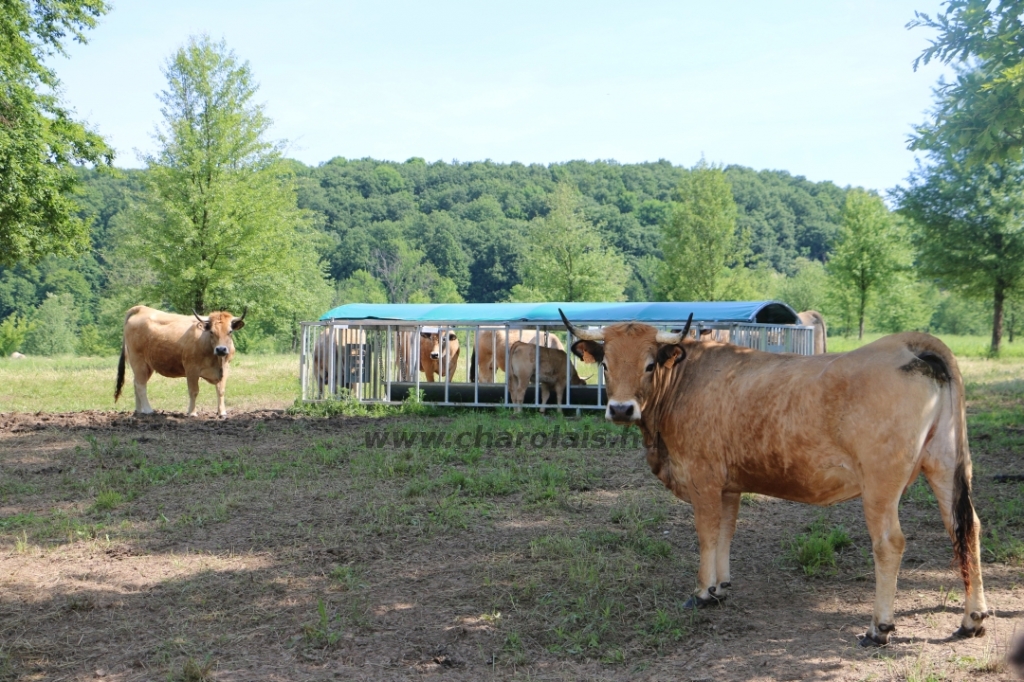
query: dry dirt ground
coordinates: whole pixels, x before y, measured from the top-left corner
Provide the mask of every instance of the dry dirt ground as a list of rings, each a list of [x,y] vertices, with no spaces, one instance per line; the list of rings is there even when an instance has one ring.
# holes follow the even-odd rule
[[[315,418],[265,411],[236,414],[224,421],[163,413],[142,419],[116,413],[0,414],[0,680],[389,680],[393,679],[654,680],[1011,680],[1005,661],[1007,646],[1024,628],[1024,570],[1021,551],[1024,485],[995,481],[996,474],[1021,473],[1017,435],[973,430],[977,504],[982,520],[999,515],[997,535],[987,543],[983,577],[993,615],[985,638],[954,641],[963,595],[934,500],[921,485],[911,488],[900,511],[907,542],[897,599],[897,631],[889,648],[864,650],[856,642],[872,616],[873,570],[859,500],[825,510],[763,498],[745,499],[733,548],[733,594],[722,606],[693,613],[680,608],[695,581],[696,541],[690,506],[673,500],[650,473],[639,450],[629,447],[491,447],[473,444],[479,431],[620,434],[595,419],[521,418],[485,413]],[[844,528],[851,542],[813,575],[807,575],[793,551],[813,529]],[[473,433],[463,445],[367,447],[367,434],[430,431]]]

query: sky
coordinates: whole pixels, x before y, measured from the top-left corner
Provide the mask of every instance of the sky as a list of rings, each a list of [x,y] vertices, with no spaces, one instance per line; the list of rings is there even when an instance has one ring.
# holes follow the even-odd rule
[[[292,0],[288,2],[261,0],[115,0],[85,45],[71,44],[68,57],[51,61],[63,83],[65,102],[115,147],[118,167],[142,167],[141,155],[156,151],[153,135],[161,118],[157,94],[167,86],[163,70],[170,56],[192,35],[204,33],[222,40],[249,64],[260,87],[257,97],[273,120],[272,140],[286,140],[286,156],[317,165],[337,156],[402,161],[409,159],[542,163],[605,159],[628,163],[665,159],[688,168],[699,161],[783,170],[814,180],[884,190],[903,181],[915,163],[906,146],[913,125],[926,121],[934,87],[947,68],[933,64],[914,70],[912,64],[934,34],[925,29],[905,29],[916,10],[935,14],[939,0],[787,0],[571,2],[521,0],[506,2]]]

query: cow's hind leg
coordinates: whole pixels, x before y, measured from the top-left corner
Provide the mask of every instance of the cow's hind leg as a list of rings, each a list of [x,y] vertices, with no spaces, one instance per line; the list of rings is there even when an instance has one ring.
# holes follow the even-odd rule
[[[981,636],[986,632],[983,623],[988,614],[984,592],[980,562],[980,522],[973,509],[973,505],[968,502],[969,510],[965,508],[964,512],[973,515],[973,535],[968,539],[969,549],[964,577],[965,591],[965,609],[960,628],[953,634],[963,637],[972,637]],[[953,463],[941,462],[928,458],[924,462],[923,470],[936,498],[943,522],[950,537],[955,543],[954,508],[954,488],[956,472]]]
[[[722,513],[719,530],[719,534],[716,557],[716,570],[718,583],[715,597],[720,600],[725,598],[731,585],[730,558],[731,542],[735,532],[741,498],[740,493],[727,492],[722,494]]]
[[[876,580],[875,606],[871,625],[861,641],[864,646],[887,644],[890,633],[895,629],[894,614],[894,603],[898,574],[905,546],[905,539],[900,526],[898,515],[899,494],[893,495],[872,494],[865,490],[863,502],[865,516],[872,543]]]
[[[147,384],[154,371],[143,361],[136,362],[133,358],[130,358],[133,375],[133,384],[135,399],[135,412],[138,414],[152,414],[155,412],[148,401],[147,390]]]
[[[547,384],[541,384],[540,387],[541,394],[540,405],[540,413],[544,414],[546,409],[544,406],[546,405],[549,399],[551,392]],[[561,413],[560,400],[558,400],[559,410]]]
[[[187,416],[196,416],[197,413],[196,404],[199,391],[199,382],[200,378],[198,374],[191,374],[187,374],[187,382],[189,398],[189,402],[188,409],[186,413]]]

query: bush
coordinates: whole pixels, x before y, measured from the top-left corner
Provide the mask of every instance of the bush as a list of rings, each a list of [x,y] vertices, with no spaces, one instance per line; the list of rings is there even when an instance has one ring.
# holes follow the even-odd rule
[[[34,327],[27,334],[24,345],[25,354],[50,356],[74,354],[77,344],[76,334],[78,315],[73,296],[66,293],[58,295],[48,294],[47,299],[40,304],[33,317]]]

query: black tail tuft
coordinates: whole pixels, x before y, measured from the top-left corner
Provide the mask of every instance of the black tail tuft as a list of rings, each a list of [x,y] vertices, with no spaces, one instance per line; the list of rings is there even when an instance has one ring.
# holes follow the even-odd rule
[[[122,348],[118,364],[116,384],[114,399],[115,403],[117,402],[121,395],[124,383],[125,371],[125,356],[126,354],[124,342],[122,344]]]
[[[475,349],[471,352],[471,357],[469,371],[469,382],[475,382],[476,378],[476,354]]]
[[[972,555],[976,530],[974,509],[971,499],[971,484],[966,473],[966,466],[964,460],[957,461],[954,477],[953,506],[953,514],[955,527],[954,548],[956,561],[959,565],[961,574],[965,584],[965,590],[970,591],[971,576],[970,566],[973,559]]]

